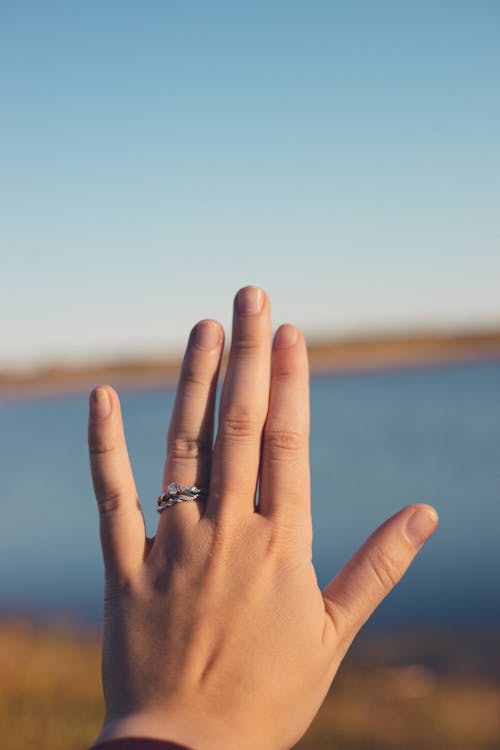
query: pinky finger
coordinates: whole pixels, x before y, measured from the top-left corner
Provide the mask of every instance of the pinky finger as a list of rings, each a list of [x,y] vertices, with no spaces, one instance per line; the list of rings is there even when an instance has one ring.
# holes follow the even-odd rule
[[[323,591],[326,612],[330,617],[335,629],[337,637],[350,641],[382,601],[400,580],[418,552],[428,538],[434,531],[438,522],[437,512],[431,506],[420,504],[406,507],[389,519],[373,533]]]
[[[100,514],[100,534],[104,561],[107,573],[115,574],[120,578],[128,578],[143,560],[146,542],[144,522],[138,499],[125,441],[119,400],[115,391],[107,386],[101,386],[93,391],[90,397],[89,427],[88,432],[90,463],[95,493]]]

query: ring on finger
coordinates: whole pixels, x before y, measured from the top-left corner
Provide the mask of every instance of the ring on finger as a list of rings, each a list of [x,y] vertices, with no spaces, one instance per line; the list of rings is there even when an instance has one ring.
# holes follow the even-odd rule
[[[199,488],[194,485],[190,487],[183,487],[176,482],[171,482],[167,487],[166,491],[159,496],[157,503],[157,512],[160,513],[165,509],[179,503],[187,501],[204,499],[208,494],[208,488]]]

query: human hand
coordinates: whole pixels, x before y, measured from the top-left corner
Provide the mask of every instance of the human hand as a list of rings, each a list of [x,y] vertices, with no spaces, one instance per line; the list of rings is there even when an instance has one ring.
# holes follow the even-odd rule
[[[378,528],[324,590],[319,589],[311,559],[312,531],[310,507],[308,444],[309,425],[307,352],[302,334],[289,324],[279,328],[271,348],[269,302],[263,291],[250,286],[238,292],[234,308],[232,345],[222,393],[217,436],[212,450],[216,385],[223,344],[223,331],[215,321],[202,321],[192,331],[186,351],[169,432],[163,487],[174,481],[184,486],[209,487],[208,499],[174,505],[162,512],[155,539],[147,539],[124,437],[118,397],[110,387],[95,389],[90,400],[89,439],[92,476],[100,513],[100,528],[105,568],[103,671],[106,716],[100,740],[118,737],[145,736],[179,742],[196,750],[229,749],[278,750],[292,747],[305,732],[324,699],[342,659],[358,630],[400,578],[436,525],[437,513],[427,505],[409,505]],[[254,500],[259,482],[259,504]]]

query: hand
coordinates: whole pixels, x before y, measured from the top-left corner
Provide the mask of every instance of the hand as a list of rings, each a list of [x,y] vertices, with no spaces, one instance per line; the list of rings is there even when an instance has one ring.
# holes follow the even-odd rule
[[[100,513],[100,529],[105,568],[103,671],[106,716],[100,739],[130,736],[146,736],[179,742],[197,750],[273,750],[290,748],[301,738],[322,703],[342,659],[358,630],[399,579],[436,525],[438,514],[429,506],[413,504],[382,524],[322,592],[319,588],[311,559],[312,529],[310,509],[308,444],[309,421],[307,352],[302,334],[289,324],[278,329],[271,352],[269,301],[261,290],[247,286],[235,299],[232,345],[221,399],[218,433],[212,450],[216,387],[224,334],[216,321],[202,321],[192,331],[186,351],[169,431],[163,487],[174,480],[183,486],[209,487],[208,499],[181,503],[163,510],[155,539],[147,539],[125,442],[118,398],[110,387],[96,388],[90,399],[89,441],[92,475]],[[255,499],[259,482],[259,505]]]

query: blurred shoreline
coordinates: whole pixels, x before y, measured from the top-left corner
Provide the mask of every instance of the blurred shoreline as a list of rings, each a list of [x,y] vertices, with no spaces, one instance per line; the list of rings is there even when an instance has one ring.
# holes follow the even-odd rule
[[[445,333],[420,333],[350,338],[325,341],[307,341],[312,375],[343,374],[398,369],[409,369],[500,360],[500,330]],[[164,359],[132,359],[113,362],[92,364],[56,364],[35,369],[5,369],[0,371],[0,398],[4,400],[75,395],[86,393],[97,384],[109,383],[121,389],[147,390],[174,386],[180,369],[180,358]]]

